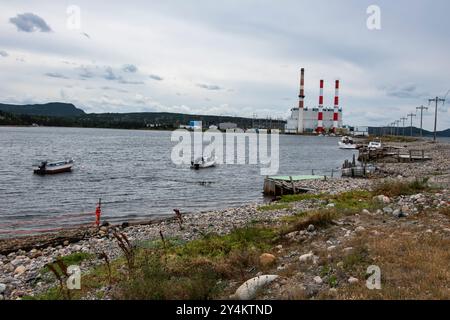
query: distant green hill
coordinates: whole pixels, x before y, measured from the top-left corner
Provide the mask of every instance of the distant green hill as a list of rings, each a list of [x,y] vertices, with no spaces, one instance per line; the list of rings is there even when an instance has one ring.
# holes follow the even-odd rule
[[[0,104],[0,110],[6,112],[15,114],[26,115],[41,116],[64,117],[71,117],[84,115],[86,113],[84,111],[76,107],[72,104],[55,102],[55,103],[38,104],[26,105],[22,105]]]
[[[236,124],[238,128],[246,129],[255,127],[262,128],[284,129],[285,121],[272,119],[256,119],[241,117],[185,114],[179,113],[157,112],[125,113],[94,113],[86,114],[83,110],[76,108],[73,104],[57,103],[50,103],[43,105],[29,105],[19,106],[0,104],[0,115],[3,110],[3,120],[0,116],[0,125],[29,125],[36,124],[40,126],[58,126],[79,127],[102,128],[139,129],[159,129],[172,130],[182,125],[187,125],[191,121],[202,121],[204,128],[224,122],[231,122]]]

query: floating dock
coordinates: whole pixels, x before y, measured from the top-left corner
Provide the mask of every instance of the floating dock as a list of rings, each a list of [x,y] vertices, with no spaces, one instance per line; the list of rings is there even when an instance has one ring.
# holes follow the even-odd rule
[[[291,194],[305,193],[309,191],[314,191],[313,189],[302,186],[302,182],[310,180],[326,180],[326,176],[312,175],[298,175],[294,176],[276,176],[266,177],[264,181],[264,195],[271,196],[279,196]]]

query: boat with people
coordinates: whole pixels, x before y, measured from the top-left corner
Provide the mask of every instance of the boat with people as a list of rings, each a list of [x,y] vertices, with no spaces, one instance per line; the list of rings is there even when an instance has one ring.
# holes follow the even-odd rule
[[[359,148],[357,146],[350,137],[346,136],[345,136],[341,138],[341,139],[338,143],[340,149],[355,149]]]
[[[36,174],[44,175],[47,174],[54,174],[66,172],[70,172],[72,169],[74,163],[72,159],[68,159],[68,160],[57,161],[55,162],[41,161],[40,164],[34,167],[33,172]]]
[[[213,167],[216,165],[216,160],[214,159],[206,159],[206,160],[202,157],[191,162],[191,169],[195,169],[196,170]]]

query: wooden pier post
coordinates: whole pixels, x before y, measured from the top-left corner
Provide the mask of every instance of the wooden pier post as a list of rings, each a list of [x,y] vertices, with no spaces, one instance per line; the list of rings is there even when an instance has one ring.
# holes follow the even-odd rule
[[[296,194],[297,193],[296,190],[294,182],[292,178],[292,176],[289,176],[290,181],[292,186],[293,192],[293,194]]]

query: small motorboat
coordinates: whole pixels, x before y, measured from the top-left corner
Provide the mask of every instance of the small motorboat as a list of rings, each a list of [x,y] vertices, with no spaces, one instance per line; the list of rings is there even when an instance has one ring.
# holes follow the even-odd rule
[[[32,170],[36,174],[44,175],[47,174],[54,174],[66,172],[71,172],[74,161],[70,159],[71,160],[66,160],[54,162],[43,161]]]
[[[198,159],[194,161],[191,161],[191,169],[193,169],[197,170],[207,168],[214,167],[216,163],[215,159],[207,160],[206,161],[203,157],[200,159]]]
[[[381,141],[371,141],[368,145],[369,150],[375,150],[382,149],[382,146]]]
[[[347,136],[345,136],[340,139],[342,140],[338,142],[339,148],[342,149],[356,149],[358,148],[356,144],[354,143],[352,139]]]

